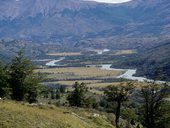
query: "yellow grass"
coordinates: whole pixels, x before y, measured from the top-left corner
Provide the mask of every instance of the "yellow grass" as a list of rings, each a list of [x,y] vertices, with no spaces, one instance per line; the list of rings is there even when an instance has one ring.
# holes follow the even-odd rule
[[[79,52],[67,52],[69,53],[65,52],[61,52],[63,53],[49,53],[46,55],[53,56],[77,56],[82,54]]]
[[[113,76],[117,76],[123,73],[121,72],[123,71],[109,70],[105,70],[94,67],[72,67],[68,68],[56,68],[42,69],[38,69],[34,71],[36,72],[45,73],[60,74],[64,74],[77,75],[83,77],[100,77]]]

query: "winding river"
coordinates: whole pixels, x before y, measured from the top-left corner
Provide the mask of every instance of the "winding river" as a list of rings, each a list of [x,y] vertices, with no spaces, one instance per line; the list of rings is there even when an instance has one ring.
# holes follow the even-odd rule
[[[125,73],[119,76],[115,77],[116,78],[122,78],[126,79],[139,81],[144,82],[144,81],[153,82],[153,80],[145,78],[146,77],[138,77],[134,76],[136,73],[136,69],[121,69],[111,68],[111,64],[102,64],[100,69],[105,70],[114,70],[125,71]],[[57,60],[53,60],[47,63],[46,62],[46,66],[51,66],[49,67],[58,66],[58,65],[57,63],[65,59],[65,57],[61,57],[61,58]],[[157,83],[167,83],[164,81],[154,81]]]
[[[101,55],[105,52],[109,52],[111,50],[107,49],[102,49],[104,50],[98,50],[96,51],[98,55]]]
[[[101,69],[108,70],[114,70],[125,71],[125,73],[121,75],[116,77],[117,78],[122,78],[126,79],[139,81],[144,82],[145,81],[149,82],[153,82],[154,80],[148,79],[144,77],[137,77],[133,75],[135,75],[137,70],[135,69],[119,69],[111,68],[111,64],[103,64],[101,68]],[[157,83],[167,83],[164,81],[155,81]]]
[[[51,61],[46,63],[46,66],[52,66],[50,67],[57,66],[57,63],[65,59],[65,57],[61,57],[60,59],[54,60]]]

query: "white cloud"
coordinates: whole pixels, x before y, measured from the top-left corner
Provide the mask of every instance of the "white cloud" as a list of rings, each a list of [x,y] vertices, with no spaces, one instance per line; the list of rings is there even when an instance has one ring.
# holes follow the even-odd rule
[[[84,0],[87,1],[94,1],[104,3],[113,3],[111,4],[122,3],[131,1],[133,0]]]

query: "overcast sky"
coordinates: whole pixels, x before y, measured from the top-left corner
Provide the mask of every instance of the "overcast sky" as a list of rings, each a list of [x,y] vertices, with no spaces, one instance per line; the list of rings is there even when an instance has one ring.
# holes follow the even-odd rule
[[[122,3],[130,1],[133,1],[131,0],[85,0],[88,1],[93,1],[107,3]]]

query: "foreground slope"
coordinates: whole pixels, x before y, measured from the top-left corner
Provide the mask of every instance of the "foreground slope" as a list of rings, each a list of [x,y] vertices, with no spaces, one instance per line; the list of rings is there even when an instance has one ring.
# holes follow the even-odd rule
[[[0,127],[3,128],[8,128],[6,127],[15,128],[64,128],[115,128],[107,119],[104,115],[100,115],[99,117],[93,117],[94,113],[90,111],[86,111],[82,109],[80,110],[76,109],[76,112],[77,113],[72,112],[75,111],[74,109],[58,108],[53,106],[49,107],[41,106],[42,107],[23,105],[25,104],[18,103],[11,101],[0,101]],[[79,115],[81,112],[81,116]]]

